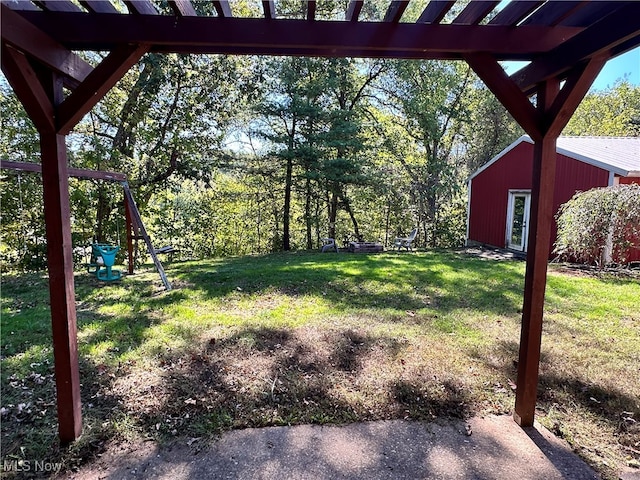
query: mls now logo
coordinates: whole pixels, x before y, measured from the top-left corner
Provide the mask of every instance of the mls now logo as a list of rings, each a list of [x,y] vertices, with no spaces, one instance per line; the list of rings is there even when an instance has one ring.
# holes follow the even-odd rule
[[[20,460],[8,460],[4,459],[2,465],[2,472],[38,472],[57,473],[61,470],[62,466],[61,462],[56,463],[40,461]]]

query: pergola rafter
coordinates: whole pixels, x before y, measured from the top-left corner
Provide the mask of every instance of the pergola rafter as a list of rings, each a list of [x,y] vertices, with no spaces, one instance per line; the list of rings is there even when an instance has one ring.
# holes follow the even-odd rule
[[[477,25],[490,13],[499,2],[500,1],[492,1],[479,0],[468,3],[464,9],[452,22],[453,24],[468,25]]]
[[[555,76],[565,78],[570,70],[577,64],[595,56],[603,55],[606,60],[612,57],[616,47],[630,42],[630,46],[637,46],[640,42],[638,15],[640,14],[640,4],[636,3],[621,8],[599,20],[595,21],[591,26],[541,56],[534,59],[531,64],[514,74],[514,78],[521,90],[531,94],[539,83]]]
[[[189,0],[170,0],[169,3],[175,14],[179,16],[198,16],[193,6]]]
[[[432,1],[426,6],[418,20],[417,23],[424,24],[439,24],[443,20],[445,16],[455,3],[455,0],[448,0],[446,1]]]
[[[363,0],[350,0],[346,11],[345,20],[351,22],[357,22],[363,5]]]
[[[75,302],[69,219],[68,175],[65,136],[145,52],[205,53],[466,60],[517,121],[535,141],[532,200],[514,419],[522,426],[532,425],[535,410],[555,171],[555,145],[558,136],[608,59],[640,45],[640,1],[605,2],[530,0],[511,1],[497,13],[502,1],[473,1],[465,5],[450,23],[442,23],[457,3],[453,0],[430,0],[415,23],[401,22],[410,1],[389,1],[383,19],[362,22],[363,0],[350,0],[342,20],[322,18],[315,1],[308,2],[301,19],[278,19],[274,1],[262,1],[262,18],[235,18],[228,0],[212,1],[216,16],[199,16],[190,0],[168,0],[171,16],[163,13],[166,5],[149,0],[124,0],[128,12],[121,12],[108,0],[80,0],[81,7],[69,1],[2,0],[2,69],[40,133],[56,378],[60,438],[64,443],[76,439],[81,434],[80,393],[77,359]],[[110,53],[95,68],[79,58],[73,51],[106,51]],[[504,60],[524,60],[531,64],[509,77],[498,62]],[[63,85],[73,92],[64,98]],[[535,106],[528,98],[535,93]]]

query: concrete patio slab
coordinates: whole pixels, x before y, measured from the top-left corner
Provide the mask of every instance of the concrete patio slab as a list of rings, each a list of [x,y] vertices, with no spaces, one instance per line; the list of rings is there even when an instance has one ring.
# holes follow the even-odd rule
[[[442,421],[427,423],[400,420],[360,423],[343,426],[317,426],[309,425],[239,430],[225,433],[217,440],[194,448],[201,440],[190,440],[191,446],[177,444],[163,448],[147,443],[128,450],[108,452],[97,461],[78,472],[63,476],[69,479],[271,479],[438,479],[483,480],[496,479],[539,480],[594,480],[600,477],[562,442],[540,425],[523,431],[509,416],[490,416],[467,421]]]

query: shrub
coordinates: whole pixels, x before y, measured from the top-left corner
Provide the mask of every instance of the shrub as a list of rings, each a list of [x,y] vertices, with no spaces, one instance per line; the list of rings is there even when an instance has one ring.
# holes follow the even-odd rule
[[[560,258],[603,266],[607,264],[624,264],[628,262],[627,255],[630,248],[640,248],[640,185],[620,185],[610,187],[593,189],[585,192],[577,192],[571,200],[561,206],[557,216],[558,230],[555,252]]]

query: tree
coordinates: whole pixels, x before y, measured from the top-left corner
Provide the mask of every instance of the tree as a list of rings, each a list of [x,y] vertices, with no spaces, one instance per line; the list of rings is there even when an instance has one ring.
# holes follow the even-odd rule
[[[329,115],[330,126],[324,141],[327,152],[322,169],[322,176],[325,181],[327,194],[328,234],[329,238],[336,238],[336,223],[339,207],[343,208],[349,215],[356,238],[362,240],[360,229],[347,192],[348,185],[368,185],[373,180],[366,173],[366,157],[363,153],[366,141],[363,123],[365,119],[367,100],[374,82],[387,69],[383,62],[363,62],[347,59],[333,59],[328,62],[327,79],[332,98],[332,109]]]
[[[619,80],[612,89],[588,93],[563,131],[563,135],[588,136],[640,136],[640,86],[635,86],[624,80]]]
[[[472,77],[469,67],[453,62],[437,62],[395,61],[393,65],[392,75],[387,77],[384,90],[390,101],[384,106],[395,114],[395,122],[401,125],[415,145],[414,154],[409,156],[397,155],[396,159],[404,168],[411,180],[411,189],[416,208],[416,220],[425,238],[425,243],[430,246],[439,246],[439,232],[445,219],[441,207],[461,194],[462,183],[457,175],[462,158],[455,150],[459,144],[462,126],[469,121],[468,96]]]
[[[313,176],[317,176],[320,154],[318,145],[320,133],[327,130],[327,120],[324,105],[325,80],[323,63],[320,59],[300,58],[276,59],[268,63],[268,79],[270,87],[263,100],[255,109],[265,120],[259,134],[274,146],[272,154],[284,161],[284,186],[282,238],[282,250],[292,249],[290,231],[294,184],[299,175],[294,175],[294,170],[300,170],[306,180],[304,190],[307,198],[310,198],[310,182]],[[310,207],[307,201],[305,216],[309,218]],[[311,240],[307,234],[307,244]]]
[[[627,260],[626,255],[630,248],[640,248],[640,185],[631,184],[592,189],[586,192],[580,192],[561,207],[557,217],[558,225],[558,236],[555,246],[555,252],[562,258],[604,266],[611,263],[624,264]]]
[[[505,108],[487,88],[478,81],[470,92],[469,107],[470,117],[468,122],[463,123],[462,133],[464,137],[465,151],[464,156],[466,160],[467,174],[474,172],[523,134],[524,132],[510,115]]]
[[[242,60],[220,56],[196,56],[147,54],[140,62],[137,69],[132,69],[125,77],[93,110],[87,120],[79,125],[78,145],[69,156],[81,167],[103,170],[113,170],[126,173],[140,209],[144,211],[153,195],[164,188],[173,179],[178,182],[186,178],[207,180],[212,168],[223,160],[222,142],[233,117],[247,92],[246,82],[252,81]],[[106,185],[99,185],[96,200],[95,239],[101,242],[115,234],[114,220],[123,216],[120,198],[112,196]]]

